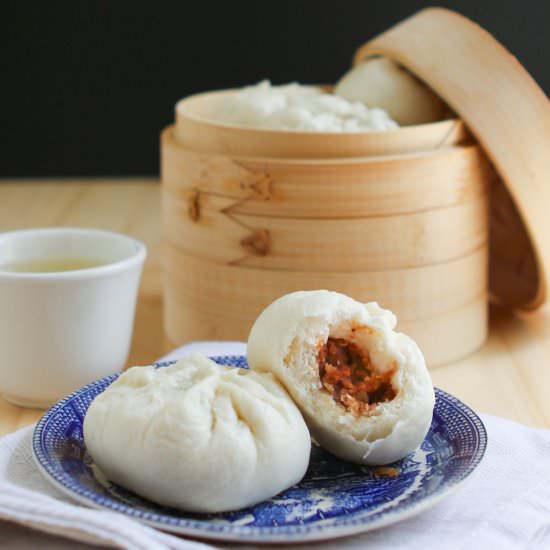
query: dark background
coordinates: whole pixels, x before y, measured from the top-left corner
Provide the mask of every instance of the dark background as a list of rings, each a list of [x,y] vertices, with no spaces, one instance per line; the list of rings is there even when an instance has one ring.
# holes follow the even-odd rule
[[[160,130],[172,121],[174,104],[179,98],[199,91],[240,86],[268,78],[277,84],[295,80],[305,83],[333,82],[349,67],[354,50],[372,36],[418,10],[434,3],[418,0],[249,0],[161,0],[144,2],[123,0],[3,0],[0,42],[0,92],[1,108],[0,177],[143,175],[158,173],[158,138]],[[466,0],[440,1],[437,5],[453,8],[480,23],[511,50],[546,91],[550,92],[549,42],[550,2],[546,0]]]

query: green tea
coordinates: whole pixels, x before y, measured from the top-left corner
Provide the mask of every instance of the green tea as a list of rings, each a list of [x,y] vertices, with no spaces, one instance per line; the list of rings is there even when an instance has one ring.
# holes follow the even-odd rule
[[[41,273],[69,271],[87,269],[104,265],[109,262],[99,260],[86,258],[49,258],[51,259],[28,260],[7,263],[0,266],[0,271],[18,272],[27,273]]]

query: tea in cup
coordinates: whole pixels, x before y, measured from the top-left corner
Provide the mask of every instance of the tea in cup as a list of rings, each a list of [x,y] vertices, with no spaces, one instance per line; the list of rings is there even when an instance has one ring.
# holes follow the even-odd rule
[[[147,250],[142,243],[126,235],[102,230],[78,228],[41,228],[0,233],[0,392],[7,401],[22,406],[42,408],[50,405],[65,395],[92,381],[123,369],[129,353],[139,281]]]

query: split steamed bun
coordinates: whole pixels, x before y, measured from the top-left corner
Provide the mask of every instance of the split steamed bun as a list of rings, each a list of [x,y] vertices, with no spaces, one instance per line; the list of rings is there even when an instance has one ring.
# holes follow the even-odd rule
[[[394,331],[396,318],[390,311],[382,309],[374,302],[362,304],[340,293],[320,290],[296,292],[276,300],[261,313],[252,328],[248,342],[248,360],[250,367],[256,371],[271,372],[283,383],[302,412],[313,437],[324,447],[338,457],[354,462],[373,465],[386,464],[402,458],[419,446],[426,435],[431,422],[435,398],[432,382],[422,354],[414,341],[405,335]]]
[[[376,106],[384,110],[396,121],[401,125],[410,125],[428,123],[442,119],[447,109],[441,99],[416,77],[393,61],[384,57],[373,57],[356,65],[341,78],[334,89],[334,93],[350,101],[360,101],[369,106]]]
[[[91,456],[108,479],[162,505],[198,512],[221,512],[249,506],[271,497],[301,480],[308,466],[311,442],[308,430],[300,413],[285,391],[272,376],[233,367],[220,366],[200,354],[194,354],[170,366],[157,369],[151,366],[130,368],[92,402],[84,419],[84,439]]]

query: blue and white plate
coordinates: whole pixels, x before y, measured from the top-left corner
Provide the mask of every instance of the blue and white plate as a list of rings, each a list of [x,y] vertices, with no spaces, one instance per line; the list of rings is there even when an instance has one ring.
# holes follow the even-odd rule
[[[388,470],[359,466],[339,460],[317,446],[313,447],[308,471],[300,483],[276,496],[253,507],[233,512],[217,514],[186,513],[154,504],[104,479],[86,450],[82,430],[84,416],[92,400],[117,378],[116,374],[86,386],[63,399],[47,411],[36,427],[33,438],[33,450],[37,464],[50,481],[72,497],[92,507],[111,509],[161,529],[200,538],[239,541],[268,542],[298,542],[334,538],[385,526],[423,511],[447,495],[472,473],[482,458],[487,444],[486,431],[479,417],[469,408],[450,395],[436,388],[436,402],[433,419],[428,435],[418,450],[396,463]],[[246,367],[246,359],[241,356],[213,357],[218,363]],[[174,363],[158,363],[159,367]]]

